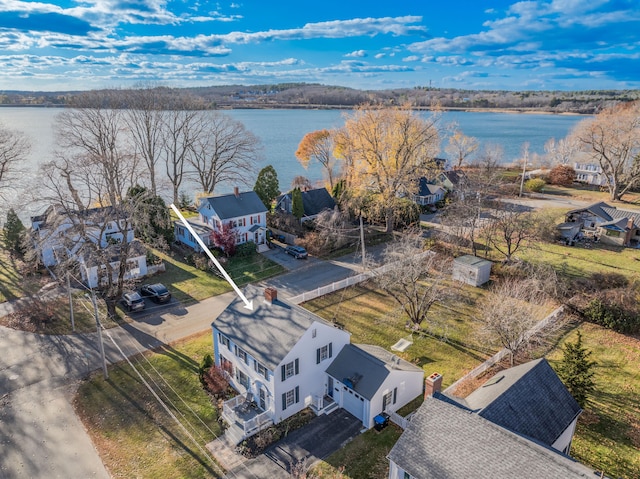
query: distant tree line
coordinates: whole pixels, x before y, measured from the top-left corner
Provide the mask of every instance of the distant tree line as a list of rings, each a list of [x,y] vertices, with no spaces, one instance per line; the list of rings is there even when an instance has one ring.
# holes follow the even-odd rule
[[[395,106],[408,103],[417,108],[429,109],[436,104],[445,109],[503,109],[534,110],[558,113],[569,113],[592,114],[619,103],[640,100],[640,92],[633,90],[538,91],[474,90],[422,87],[381,90],[362,90],[338,86],[302,83],[282,83],[271,85],[233,85],[186,88],[163,88],[174,93],[186,93],[198,98],[209,108],[351,108],[366,103],[388,106]],[[0,105],[43,106],[69,106],[73,99],[84,92],[47,92],[5,91],[0,94]],[[113,90],[122,92],[128,90]]]

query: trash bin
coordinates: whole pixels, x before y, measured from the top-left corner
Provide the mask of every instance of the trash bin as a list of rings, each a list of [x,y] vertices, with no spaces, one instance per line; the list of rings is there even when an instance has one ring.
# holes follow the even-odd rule
[[[387,426],[389,421],[389,415],[383,412],[384,413],[379,414],[374,417],[374,428],[377,432],[381,430]]]

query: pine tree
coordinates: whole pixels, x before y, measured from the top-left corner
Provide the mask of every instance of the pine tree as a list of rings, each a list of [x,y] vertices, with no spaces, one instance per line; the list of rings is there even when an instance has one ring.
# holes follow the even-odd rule
[[[3,228],[4,244],[5,249],[21,256],[25,253],[23,242],[23,238],[25,233],[25,227],[20,219],[13,209],[8,209],[6,222]]]
[[[254,188],[255,191],[267,209],[270,210],[273,202],[277,197],[279,193],[279,183],[276,171],[273,166],[268,165],[259,172]]]
[[[299,188],[294,188],[291,193],[292,197],[292,213],[296,218],[301,219],[304,214],[304,208],[303,203],[302,194]]]
[[[593,378],[595,373],[593,369],[597,362],[589,360],[592,353],[583,346],[581,334],[579,330],[576,342],[566,342],[563,349],[563,359],[558,370],[558,374],[562,381],[581,407],[586,405],[588,398],[595,388],[595,383]]]

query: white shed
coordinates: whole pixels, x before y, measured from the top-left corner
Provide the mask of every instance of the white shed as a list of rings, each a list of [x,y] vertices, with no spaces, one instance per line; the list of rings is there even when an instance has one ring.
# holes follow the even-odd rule
[[[491,270],[492,262],[488,260],[482,259],[472,255],[466,255],[455,258],[453,266],[453,279],[459,281],[475,286],[479,286],[489,281]]]

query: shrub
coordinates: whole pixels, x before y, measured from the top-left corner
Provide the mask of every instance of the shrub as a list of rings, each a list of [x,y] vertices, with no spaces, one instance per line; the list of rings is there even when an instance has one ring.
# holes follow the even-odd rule
[[[206,386],[205,379],[204,379],[209,370],[214,363],[213,359],[211,354],[206,354],[202,360],[198,369],[199,377],[200,381],[203,386]]]
[[[228,373],[224,369],[216,365],[211,365],[203,376],[203,379],[206,390],[217,399],[222,398],[226,398],[229,387]]]
[[[236,250],[234,256],[237,257],[250,257],[256,253],[256,244],[253,242],[247,242],[236,246]]]
[[[538,192],[542,191],[544,187],[546,184],[544,180],[540,178],[535,178],[533,179],[527,180],[524,185],[524,186],[527,191]]]
[[[567,165],[558,165],[551,170],[549,174],[549,183],[555,185],[566,186],[570,186],[572,185],[576,175],[575,170],[571,167]]]
[[[616,303],[608,301],[604,299],[598,298],[591,300],[583,312],[585,318],[589,321],[620,333],[634,333],[640,331],[640,319],[637,315]]]

